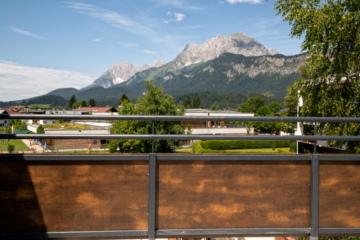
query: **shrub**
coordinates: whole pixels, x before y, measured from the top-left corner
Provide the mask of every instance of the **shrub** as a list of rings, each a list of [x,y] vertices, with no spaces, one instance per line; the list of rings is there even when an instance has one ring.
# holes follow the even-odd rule
[[[15,146],[11,144],[8,144],[8,148],[7,146],[8,151],[10,154],[14,152],[15,148]]]
[[[195,153],[202,153],[203,148],[200,141],[197,141],[193,143],[192,146],[192,152]]]
[[[291,142],[292,141],[276,140],[278,141],[258,140],[211,140],[209,141],[203,141],[199,143],[201,143],[201,147],[205,149],[217,150],[238,149],[246,149],[265,148],[274,148],[289,147]]]
[[[290,146],[290,152],[292,152],[296,153],[297,151],[297,141],[291,141]]]
[[[5,132],[6,130],[6,134],[11,134],[12,130],[11,131],[11,127],[4,128],[6,129]]]
[[[117,141],[109,141],[109,144],[107,145],[110,153],[116,153],[117,151]]]

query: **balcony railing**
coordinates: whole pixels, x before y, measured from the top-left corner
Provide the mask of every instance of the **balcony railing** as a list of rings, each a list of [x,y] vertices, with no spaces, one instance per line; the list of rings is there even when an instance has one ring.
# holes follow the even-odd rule
[[[34,155],[4,154],[0,155],[2,166],[14,164],[25,164],[33,169],[47,165],[52,166],[52,171],[57,171],[57,165],[70,165],[75,167],[83,162],[92,167],[92,160],[96,166],[102,164],[98,162],[121,162],[119,169],[124,161],[147,162],[148,172],[147,182],[148,186],[147,196],[135,195],[133,201],[143,197],[147,198],[147,230],[135,227],[135,229],[124,229],[129,223],[119,217],[118,229],[105,230],[109,227],[100,227],[92,229],[68,230],[73,229],[71,223],[66,230],[56,231],[47,231],[46,227],[42,231],[34,230],[20,226],[22,223],[12,229],[7,224],[16,223],[18,215],[11,215],[17,209],[0,204],[0,212],[10,213],[6,221],[1,219],[0,238],[5,239],[30,238],[55,238],[86,237],[137,238],[146,238],[153,239],[157,237],[207,237],[224,236],[228,237],[237,236],[309,236],[313,239],[317,239],[319,235],[327,235],[348,236],[360,234],[360,212],[356,200],[352,202],[344,197],[342,201],[349,201],[348,203],[353,215],[348,220],[340,217],[333,227],[319,227],[319,189],[320,185],[319,178],[319,168],[321,164],[339,163],[339,168],[344,164],[350,163],[354,166],[351,170],[359,168],[360,155],[316,155],[316,146],[312,155],[245,155],[171,154],[154,154],[154,143],[151,154],[128,155],[124,154],[100,155]],[[211,180],[202,181],[199,170],[206,166],[213,171],[212,179],[217,173],[221,176],[216,180],[227,179],[233,179],[226,174],[234,175],[231,168],[238,166],[232,165],[223,172],[217,168],[234,163],[244,164],[244,169],[248,169],[250,164],[254,166],[252,174],[257,176],[265,185],[270,181],[277,181],[282,184],[283,191],[294,191],[292,196],[276,191],[269,200],[261,198],[261,194],[256,196],[270,206],[278,205],[273,199],[279,199],[289,197],[285,205],[281,204],[278,209],[279,219],[288,219],[281,221],[264,213],[269,211],[276,215],[274,211],[265,207],[260,208],[256,205],[264,202],[256,202],[255,196],[257,190],[251,189],[248,196],[245,190],[234,191],[253,200],[243,206],[243,208],[256,209],[253,215],[259,217],[265,216],[263,222],[269,225],[273,226],[271,222],[266,222],[268,218],[281,222],[280,227],[255,227],[263,224],[261,220],[248,225],[251,227],[227,227],[236,225],[237,222],[222,226],[227,218],[219,218],[217,214],[211,216],[215,220],[220,219],[216,228],[207,227],[210,222],[200,224],[203,218],[194,216],[194,219],[188,215],[181,215],[183,212],[173,212],[172,207],[165,211],[162,207],[165,201],[172,202],[162,198],[165,192],[169,191],[179,182],[185,179],[174,179],[174,184],[170,181],[173,176],[180,178],[180,173],[187,177],[195,171],[192,176],[198,176],[198,181],[204,183]],[[360,118],[284,117],[221,117],[211,116],[207,117],[187,116],[158,116],[132,115],[128,116],[120,115],[101,116],[85,115],[48,116],[44,115],[0,115],[0,119],[43,119],[86,120],[139,121],[152,121],[153,125],[153,134],[114,134],[108,135],[34,134],[1,134],[0,139],[27,139],[31,138],[42,139],[126,139],[149,140],[167,140],[175,139],[180,140],[301,140],[314,141],[318,140],[353,141],[360,141],[360,136],[333,136],[311,135],[292,136],[260,135],[185,135],[155,134],[154,125],[156,121],[215,121],[288,122],[347,122],[360,123]],[[309,195],[307,195],[307,188],[298,188],[304,192],[300,197],[294,189],[302,183],[298,182],[287,184],[292,178],[284,179],[280,177],[298,166],[304,166],[310,164],[311,172],[299,169],[309,176],[311,180],[309,184]],[[307,212],[307,206],[294,212],[290,209],[298,207],[294,204],[302,197],[309,197],[310,211],[308,221],[303,224],[289,226],[287,222],[292,221],[291,217]],[[195,192],[183,192],[190,200],[181,208],[189,214],[188,210],[192,204],[196,204],[195,211],[202,204],[206,205],[218,196],[211,195],[216,189],[210,189],[209,197],[197,203],[192,196],[200,196],[201,184]],[[6,186],[20,182],[7,173],[0,171],[3,187],[0,186],[0,192],[6,193],[15,190]],[[64,170],[56,174],[46,173],[46,169],[40,171],[32,170],[30,182],[41,179],[40,175],[45,177],[67,174]],[[288,168],[281,168],[278,175],[272,175],[271,171],[261,167],[260,162],[279,162],[271,165],[276,171],[276,167],[296,163]],[[184,219],[200,226],[206,226],[195,229],[185,228],[177,228],[165,229],[160,226],[175,226],[171,222],[184,224]],[[360,182],[353,179],[359,179],[354,175],[349,189],[342,189],[338,191],[360,191]],[[53,215],[59,225],[50,229],[62,229],[61,220],[69,214],[65,208],[61,216]],[[236,208],[227,205],[225,198],[217,202],[223,204],[214,206],[210,212],[225,208]],[[174,170],[173,175],[166,175],[167,180],[161,181],[163,167]],[[102,189],[102,194],[107,194],[104,190],[115,194],[123,188],[116,187],[111,189]],[[79,200],[87,202],[86,196],[93,194],[94,190],[84,190],[85,195]],[[53,203],[48,201],[47,205],[42,206],[44,210],[43,217],[50,213],[46,209]],[[9,201],[8,197],[13,195],[0,195],[0,201]],[[135,193],[143,190],[139,186],[133,191],[129,185],[129,191]],[[44,181],[40,183],[37,194],[41,195]],[[330,218],[325,216],[323,207],[321,211],[321,219]],[[171,220],[164,220],[166,213],[172,216]],[[250,181],[249,184],[253,184],[251,188],[258,186],[256,181]],[[90,226],[96,221],[96,216],[87,216],[93,219]],[[264,174],[255,172],[259,168],[263,169]],[[333,202],[324,204],[320,206],[333,206]],[[129,172],[123,171],[124,176],[132,176]],[[20,178],[20,172],[11,172]],[[284,209],[295,215],[288,216]],[[332,198],[336,199],[338,193],[334,192]],[[172,169],[171,165],[181,162]],[[266,191],[272,191],[270,184]],[[191,165],[193,161],[199,161],[195,165]],[[225,182],[233,187],[233,182]],[[91,202],[90,207],[94,207],[95,202]],[[331,183],[338,181],[330,178]],[[55,205],[50,212],[55,212]],[[19,169],[16,165],[12,171]],[[124,207],[119,203],[118,209]],[[190,164],[193,168],[185,168]],[[132,184],[131,180],[124,184]],[[52,225],[49,223],[44,223],[45,226]],[[13,203],[16,204],[18,200],[14,199]],[[235,214],[241,214],[240,209]],[[121,193],[124,198],[128,195]],[[105,199],[104,206],[109,200]],[[100,177],[94,174],[95,179]],[[133,206],[129,203],[135,209],[140,206]],[[76,222],[76,213],[73,221]],[[69,202],[68,208],[72,209]],[[238,221],[244,222],[239,217]],[[344,221],[343,225],[338,221]],[[218,192],[222,195],[227,193]],[[69,189],[60,191],[71,191]],[[229,214],[224,216],[230,218]],[[90,180],[93,175],[89,175]],[[164,188],[164,184],[169,187]],[[327,188],[322,185],[322,189]],[[331,212],[331,208],[326,208]],[[26,218],[26,222],[31,218]],[[159,209],[162,209],[161,215]],[[323,223],[323,226],[329,226]],[[352,225],[347,222],[351,221]]]

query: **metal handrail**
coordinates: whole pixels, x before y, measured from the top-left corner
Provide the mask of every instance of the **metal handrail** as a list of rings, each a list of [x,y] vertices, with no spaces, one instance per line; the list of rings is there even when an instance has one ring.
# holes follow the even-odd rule
[[[259,117],[237,116],[185,116],[163,115],[111,115],[107,116],[87,115],[54,115],[32,114],[0,114],[0,119],[42,119],[47,120],[47,119],[78,120],[126,120],[130,121],[134,120],[141,121],[235,121],[244,122],[248,121],[253,122],[347,122],[360,123],[360,118],[354,117]]]
[[[268,135],[199,135],[185,134],[181,135],[177,134],[0,134],[0,139],[110,139],[124,139],[147,140],[294,140],[313,141],[317,140],[336,141],[360,141],[360,136],[333,136],[311,135],[294,135],[290,136]]]

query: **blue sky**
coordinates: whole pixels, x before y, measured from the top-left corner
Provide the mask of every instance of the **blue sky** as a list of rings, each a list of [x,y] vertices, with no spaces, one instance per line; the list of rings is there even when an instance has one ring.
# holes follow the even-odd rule
[[[130,62],[137,66],[145,64],[151,65],[157,58],[168,62],[175,58],[189,42],[203,44],[206,40],[214,37],[218,34],[228,36],[232,33],[243,31],[247,35],[256,39],[267,48],[273,47],[286,55],[298,54],[301,50],[301,40],[289,38],[290,28],[287,22],[282,22],[282,17],[276,15],[273,9],[274,0],[205,0],[201,1],[179,0],[132,0],[76,1],[15,0],[11,1],[0,1],[0,101],[16,100],[44,94],[56,88],[69,87],[81,88],[91,83],[113,64],[124,62]]]

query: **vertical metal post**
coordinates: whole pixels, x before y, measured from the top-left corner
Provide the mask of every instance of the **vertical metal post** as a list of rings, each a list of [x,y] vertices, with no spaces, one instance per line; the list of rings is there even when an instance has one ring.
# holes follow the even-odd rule
[[[117,143],[118,153],[120,151],[119,144],[119,139],[117,139]],[[120,121],[118,119],[118,134],[120,134],[119,125],[120,125]]]
[[[156,218],[155,214],[156,202],[156,158],[157,158],[155,153],[150,153],[149,160],[149,181],[148,202],[148,236],[149,240],[154,240],[155,238],[155,230],[156,232],[155,225],[155,220]]]
[[[152,134],[154,135],[155,134],[154,129],[154,121],[152,121]],[[154,153],[154,140],[152,140],[152,153]]]
[[[315,122],[314,125],[314,135],[317,135],[317,122]],[[315,139],[314,146],[314,154],[316,154],[316,146],[317,142]]]
[[[319,155],[315,154],[312,155],[311,172],[311,194],[310,223],[311,231],[310,236],[310,240],[318,240],[319,226],[319,173]]]

